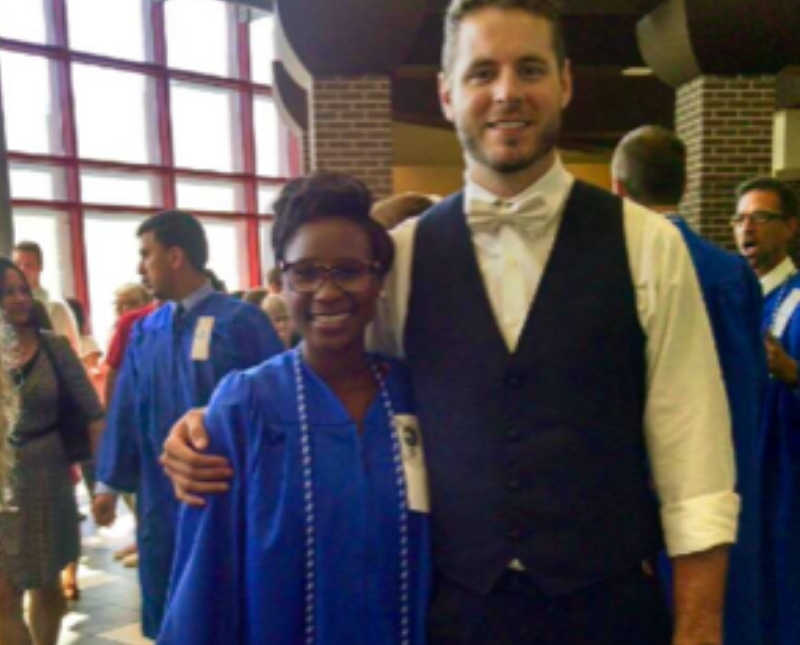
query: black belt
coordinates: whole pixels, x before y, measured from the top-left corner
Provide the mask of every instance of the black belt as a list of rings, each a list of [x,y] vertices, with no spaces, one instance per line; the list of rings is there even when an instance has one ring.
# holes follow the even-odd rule
[[[8,440],[11,445],[18,448],[23,446],[35,440],[50,434],[58,430],[58,423],[55,423],[42,429],[32,432],[27,432],[22,435],[11,435]]]

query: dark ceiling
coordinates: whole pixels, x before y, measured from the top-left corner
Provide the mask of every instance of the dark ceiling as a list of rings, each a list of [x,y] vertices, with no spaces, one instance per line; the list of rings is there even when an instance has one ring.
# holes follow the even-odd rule
[[[573,102],[565,113],[562,146],[589,151],[603,151],[612,148],[625,132],[644,123],[657,123],[671,128],[674,122],[674,89],[653,76],[623,76],[622,69],[644,65],[636,40],[635,27],[640,17],[658,4],[660,0],[572,0],[563,3],[564,29],[568,52],[573,68],[575,92]],[[415,35],[411,55],[393,72],[393,105],[395,120],[442,127],[450,127],[441,115],[436,94],[436,83],[442,39],[443,16],[448,0],[428,0],[428,10],[421,27]]]

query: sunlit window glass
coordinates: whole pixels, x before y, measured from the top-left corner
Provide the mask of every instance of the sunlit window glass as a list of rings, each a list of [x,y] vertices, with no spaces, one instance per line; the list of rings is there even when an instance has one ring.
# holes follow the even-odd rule
[[[72,49],[103,55],[140,61],[145,60],[145,43],[144,26],[145,10],[150,8],[150,0],[67,0],[67,13],[70,45]]]
[[[239,221],[224,220],[208,218],[201,218],[201,223],[205,231],[209,247],[209,256],[208,267],[214,271],[216,275],[224,281],[228,290],[233,290],[245,288],[247,281],[247,254],[240,251],[246,247],[246,240],[245,225]]]
[[[176,81],[171,84],[171,101],[172,127],[175,162],[177,166],[230,172],[239,169],[239,163],[234,161],[233,144],[235,129],[233,117],[236,96],[234,92],[224,89],[200,86]]]
[[[81,190],[83,202],[94,204],[118,204],[128,206],[135,206],[152,207],[161,205],[160,179],[150,174],[142,173],[124,173],[108,171],[88,170],[81,170]]]
[[[245,207],[242,188],[239,184],[223,181],[200,180],[191,178],[178,177],[176,181],[177,204],[179,208],[190,210],[195,209],[200,210],[226,212],[243,211]]]
[[[0,0],[0,37],[5,38],[43,43],[47,41],[47,32],[43,0]]]
[[[62,167],[12,162],[9,165],[9,174],[12,199],[62,200],[66,197],[65,182],[65,173]]]
[[[145,216],[95,213],[87,213],[84,222],[84,232],[87,252],[86,256],[89,284],[89,295],[92,306],[91,315],[93,335],[102,348],[106,348],[115,317],[113,306],[113,293],[121,285],[132,282],[141,282],[138,274],[139,242],[136,231]]]
[[[9,150],[51,154],[60,154],[63,150],[61,135],[59,114],[53,100],[52,63],[46,58],[32,55],[0,51],[0,78],[2,82],[2,95],[7,145]]]
[[[229,5],[218,0],[168,0],[165,4],[165,15],[167,39],[168,63],[170,67],[195,71],[221,76],[230,76],[232,67],[231,61],[235,59],[230,44],[229,29],[227,16]]]
[[[146,163],[155,160],[155,120],[150,117],[148,108],[150,91],[148,78],[141,74],[82,64],[74,64],[72,68],[78,133],[78,145],[80,156],[86,158]]]
[[[273,75],[272,64],[275,57],[274,50],[274,19],[272,14],[266,14],[254,18],[249,25],[251,76],[252,81],[256,83],[271,85],[273,81]]]
[[[281,172],[281,148],[279,123],[277,110],[271,97],[257,96],[254,99],[254,126],[256,142],[256,160],[257,174],[263,176],[281,176],[289,173]]]
[[[266,284],[266,274],[275,264],[275,260],[272,246],[271,235],[273,225],[273,221],[261,221],[259,225],[260,244],[261,256],[262,278],[262,284]]]
[[[267,184],[261,183],[258,187],[258,212],[262,214],[274,214],[273,204],[281,189],[280,185]]]
[[[49,292],[50,296],[59,298],[64,294],[73,294],[71,258],[66,220],[66,214],[55,211],[48,211],[41,209],[15,208],[12,213],[15,243],[22,241],[34,241],[42,248],[43,268],[40,280],[42,286]]]

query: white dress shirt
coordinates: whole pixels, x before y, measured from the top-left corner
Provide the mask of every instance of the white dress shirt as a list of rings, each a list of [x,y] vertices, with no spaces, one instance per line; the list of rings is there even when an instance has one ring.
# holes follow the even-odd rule
[[[60,335],[66,336],[75,353],[80,353],[80,334],[72,310],[66,302],[50,298],[49,293],[43,287],[38,287],[31,290],[33,297],[41,302],[45,307],[53,327],[53,332]]]
[[[735,541],[740,500],[734,490],[735,476],[730,415],[713,337],[693,265],[678,229],[662,216],[625,199],[624,206],[624,233],[640,323],[646,337],[647,394],[643,424],[651,471],[659,500],[667,552],[672,556],[688,554]],[[473,234],[473,243],[494,314],[509,349],[515,348],[554,242],[574,179],[559,161],[532,186],[511,199],[502,200],[470,181],[466,181],[464,207],[472,200],[507,202],[500,207],[511,209],[537,190],[548,204],[548,218],[532,232],[521,232],[515,227],[502,225],[494,235],[484,232]],[[392,231],[396,247],[395,263],[387,281],[369,337],[370,347],[397,356],[403,356],[403,337],[409,299],[416,220],[409,220]]]
[[[777,265],[767,273],[759,278],[760,283],[762,288],[762,292],[765,296],[784,283],[787,279],[795,274],[797,270],[791,258],[787,256],[784,260]]]

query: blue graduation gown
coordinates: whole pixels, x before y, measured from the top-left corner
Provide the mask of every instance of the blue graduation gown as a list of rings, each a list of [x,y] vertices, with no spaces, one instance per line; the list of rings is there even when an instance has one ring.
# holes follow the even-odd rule
[[[766,360],[761,331],[762,292],[759,282],[744,258],[723,250],[700,237],[679,217],[670,215],[670,220],[679,228],[686,244],[698,277],[716,345],[730,409],[737,470],[737,487],[742,503],[736,544],[731,549],[728,581],[725,602],[724,641],[726,645],[757,645],[762,642],[762,618],[761,603],[762,567],[760,545],[761,524],[757,445],[759,422],[767,376]]]
[[[761,500],[757,444],[761,409],[767,377],[766,360],[760,329],[762,304],[761,288],[755,275],[745,260],[710,243],[694,232],[682,218],[676,215],[667,216],[679,229],[689,252],[698,278],[716,345],[730,410],[737,471],[737,489],[742,503],[736,544],[731,548],[725,600],[724,641],[726,645],[758,645],[763,642],[763,587],[761,539]],[[659,572],[669,605],[672,606],[672,568],[663,552],[659,559]]]
[[[215,291],[191,309],[178,322],[174,320],[175,304],[166,304],[136,324],[132,332],[110,409],[97,461],[97,479],[117,489],[137,493],[137,541],[140,555],[139,570],[142,593],[142,628],[145,635],[152,638],[157,634],[163,612],[173,552],[174,530],[178,507],[170,482],[163,473],[157,460],[170,427],[188,408],[206,405],[216,384],[231,370],[251,366],[281,351],[283,347],[265,315],[257,308]],[[197,321],[200,316],[214,316],[208,360],[191,360],[191,350]]]
[[[797,645],[800,641],[800,391],[774,378],[769,380],[763,411],[760,452],[763,468],[765,578],[768,642],[783,645]],[[767,294],[765,299],[762,329],[765,333],[770,326],[776,310],[793,289],[800,289],[800,275],[795,275],[785,283],[787,288],[779,287]],[[780,339],[785,351],[796,360],[800,359],[800,311],[796,308]]]
[[[222,382],[213,397],[205,419],[211,436],[210,451],[228,457],[235,472],[229,493],[209,496],[205,508],[181,507],[170,599],[158,641],[162,645],[247,644],[294,645],[303,642],[305,535],[301,456],[295,381],[291,350],[249,371],[233,373]],[[320,645],[386,645],[399,642],[399,514],[390,426],[380,395],[369,408],[361,435],[336,396],[307,366],[303,364],[313,465],[316,577],[315,610],[316,642]],[[410,644],[423,644],[430,574],[428,515],[408,512]],[[411,391],[406,369],[395,361],[388,361],[387,384],[395,414],[412,413]]]

